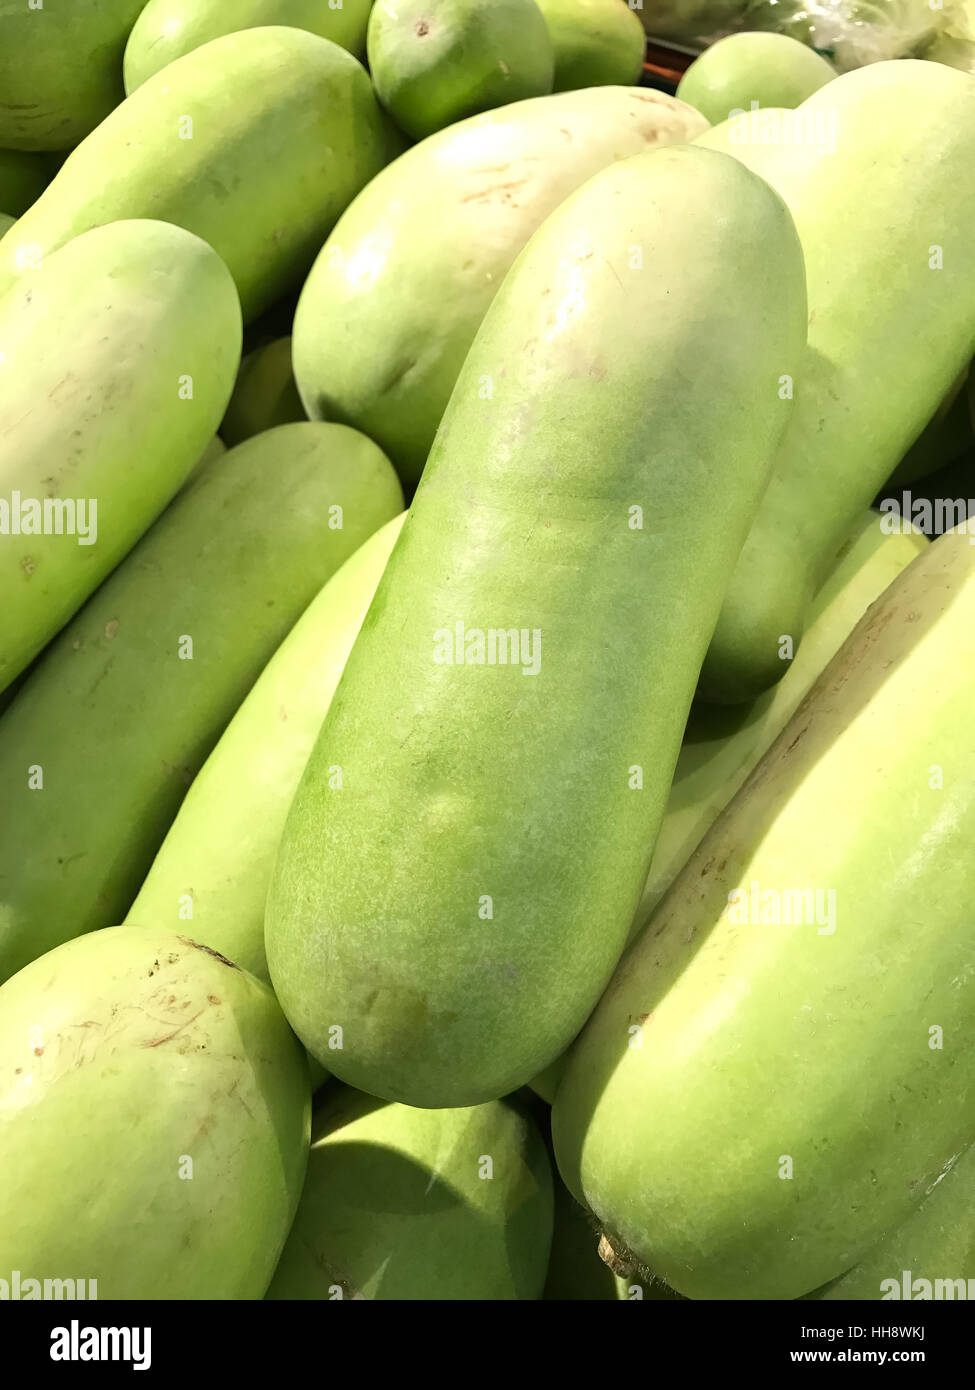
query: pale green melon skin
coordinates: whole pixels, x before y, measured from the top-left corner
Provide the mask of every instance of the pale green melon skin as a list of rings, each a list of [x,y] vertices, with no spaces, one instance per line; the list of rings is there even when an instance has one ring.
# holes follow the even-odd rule
[[[0,469],[0,497],[96,499],[98,536],[93,545],[78,545],[76,536],[0,534],[0,690],[8,686],[116,566],[180,488],[221,422],[241,356],[241,315],[236,291],[226,268],[208,245],[180,229],[161,222],[135,221],[94,230],[45,260],[0,300],[0,350],[6,365],[0,376],[0,433],[5,443]],[[186,397],[185,381],[192,381],[192,400]]]
[[[432,1107],[473,1104],[509,1093],[550,1063],[577,1033],[613,969],[641,894],[693,690],[727,574],[756,507],[792,402],[779,395],[779,379],[799,362],[806,319],[803,273],[794,230],[778,197],[734,160],[687,146],[652,151],[602,170],[547,220],[508,275],[464,364],[427,470],[342,678],[290,811],[269,893],[265,940],[271,978],[292,1024],[313,1055],[343,1080],[385,1098]],[[534,677],[511,665],[448,665],[436,660],[435,633],[456,623],[543,631],[546,655]],[[722,525],[705,536],[697,512],[705,496]],[[632,506],[645,506],[653,524],[631,529]],[[329,1026],[344,1026],[344,1049],[329,1051]],[[345,770],[342,791],[328,788],[333,765]],[[627,768],[642,768],[643,790],[630,789]],[[482,395],[485,374],[495,383],[492,400]]]
[[[836,77],[836,72],[827,60],[794,38],[772,32],[744,32],[727,36],[711,46],[689,66],[678,86],[677,95],[700,111],[713,124],[727,120],[737,111],[749,111],[755,102],[761,107],[794,108]]]
[[[264,909],[275,854],[291,802],[361,624],[403,524],[402,515],[388,522],[358,549],[314,599],[268,664],[195,780],[129,912],[127,922],[161,929],[188,930],[263,980],[268,979],[264,947]],[[192,919],[184,918],[186,896],[192,899]]]
[[[638,934],[698,844],[794,713],[806,694],[869,607],[929,544],[920,531],[886,534],[879,514],[867,512],[837,558],[833,572],[813,601],[807,635],[781,681],[746,708],[696,704],[692,709],[644,893],[629,938]]]
[[[975,725],[971,722],[971,630],[975,616],[975,552],[966,534],[948,534],[927,548],[873,605],[673,885],[646,930],[626,955],[570,1056],[552,1111],[556,1156],[564,1180],[613,1236],[670,1285],[693,1299],[797,1299],[848,1269],[911,1211],[970,1141],[975,1092],[969,1041],[975,1021],[970,935],[975,896],[967,851],[975,831]],[[734,921],[728,895],[755,882],[761,890],[834,890],[836,929]],[[930,1048],[932,1025],[943,1027],[944,1048]],[[792,1177],[780,1177],[784,1155],[792,1160]],[[934,766],[943,770],[943,789],[932,785]]]
[[[555,60],[551,38],[535,0],[396,0],[396,4],[375,4],[368,21],[367,46],[369,68],[378,97],[403,132],[419,141],[464,118],[521,100],[551,93]]]
[[[28,151],[64,151],[78,144],[123,100],[122,59],[126,40],[145,0],[48,0],[41,9],[28,7],[28,0],[0,0],[0,147]]]
[[[97,1299],[256,1299],[265,1292],[297,1207],[307,1159],[311,1108],[304,1056],[268,988],[187,937],[117,927],[68,943],[33,963],[0,989],[0,1159],[5,1177],[0,1195],[0,1267],[27,1277],[97,1280]]]
[[[898,1297],[904,1301],[903,1271],[910,1271],[912,1302],[925,1291],[912,1285],[914,1280],[927,1280],[932,1286],[928,1299],[935,1292],[938,1280],[975,1280],[975,1149],[969,1147],[933,1187],[929,1187],[917,1208],[901,1225],[891,1231],[852,1269],[808,1297],[815,1300],[892,1301],[893,1290],[883,1281],[896,1280]]]
[[[303,289],[294,324],[294,364],[299,390],[310,418],[339,419],[368,433],[390,456],[408,487],[417,483],[461,366],[483,318],[517,254],[549,214],[576,189],[605,166],[656,145],[687,142],[707,129],[703,116],[681,102],[651,91],[606,88],[528,100],[458,124],[409,151],[374,180],[349,208],[326,243]]]
[[[206,240],[221,256],[237,283],[246,321],[254,317],[303,277],[342,210],[392,155],[388,127],[362,66],[345,50],[305,31],[277,26],[226,35],[176,61],[136,90],[71,154],[50,185],[18,225],[17,234],[0,242],[0,294],[18,277],[17,250],[27,244],[39,245],[46,255],[92,226],[126,218],[149,216],[181,225]]]
[[[299,422],[307,418],[298,393],[292,369],[292,339],[288,337],[274,340],[244,357],[226,414],[220,426],[220,435],[230,448],[266,430],[285,423]]]
[[[22,151],[0,149],[0,211],[11,217],[21,216],[40,195],[49,182],[51,174],[42,156]]]
[[[0,814],[0,980],[62,941],[123,919],[197,771],[271,656],[320,588],[377,528],[402,510],[402,493],[390,464],[372,442],[342,426],[306,423],[281,426],[210,462],[47,650],[0,721],[0,784],[5,788]],[[28,767],[43,768],[44,790],[30,790]],[[193,659],[180,659],[181,642],[192,637]]]
[[[637,938],[662,898],[707,832],[784,727],[823,670],[868,608],[929,543],[919,531],[885,534],[879,514],[869,511],[837,560],[833,574],[816,595],[805,640],[781,682],[748,706],[725,707],[695,703],[690,713],[644,891],[630,929],[629,942]],[[530,1083],[533,1090],[552,1105],[570,1054],[566,1053]]]
[[[218,37],[254,27],[282,26],[304,29],[343,47],[361,61],[365,53],[365,36],[372,0],[342,0],[341,9],[332,8],[328,0],[149,0],[139,15],[128,38],[124,56],[125,91],[129,94],[168,64]]]
[[[646,44],[644,32],[638,16],[623,0],[536,0],[552,37],[555,56],[555,74],[553,88],[556,92],[610,84],[635,85],[641,78]]]
[[[356,1298],[378,1300],[535,1300],[542,1294],[552,1237],[553,1201],[551,1165],[542,1139],[532,1119],[508,1100],[462,1109],[420,1110],[384,1102],[343,1087],[326,1095],[313,1120],[312,1144],[305,1186],[293,1228],[267,1296],[273,1299],[320,1300]]]
[[[809,347],[796,389],[796,407],[764,500],[736,568],[702,675],[702,694],[719,703],[749,700],[780,678],[779,637],[788,633],[799,646],[810,602],[842,541],[919,435],[975,351],[975,245],[967,230],[975,221],[975,185],[967,175],[975,162],[975,83],[971,76],[934,63],[907,60],[877,63],[836,78],[787,117],[822,121],[818,139],[799,144],[749,142],[751,115],[707,132],[698,143],[732,153],[775,187],[790,208],[804,247],[810,307]],[[938,208],[937,224],[921,246],[916,208]],[[930,267],[931,245],[942,246],[943,268]],[[754,122],[760,141],[771,130]],[[883,258],[875,254],[879,238],[886,246]]]

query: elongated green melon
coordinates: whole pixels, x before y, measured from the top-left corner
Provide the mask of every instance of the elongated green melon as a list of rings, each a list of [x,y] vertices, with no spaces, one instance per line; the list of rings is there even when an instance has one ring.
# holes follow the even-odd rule
[[[183,230],[161,222],[132,221],[94,230],[54,255],[0,300],[0,653],[0,691],[8,685],[120,561],[182,485],[217,428],[229,398],[240,357],[241,323],[238,298],[227,270],[209,246]]]
[[[678,96],[700,111],[712,123],[726,121],[735,111],[749,111],[757,107],[794,108],[836,77],[836,72],[829,62],[797,39],[775,32],[741,32],[728,35],[709,47],[688,67],[678,86]]]
[[[805,320],[804,281],[796,236],[779,198],[733,159],[685,146],[646,153],[602,171],[547,220],[509,274],[464,365],[427,471],[339,686],[289,815],[269,895],[265,937],[271,979],[293,1027],[322,1065],[364,1091],[416,1105],[464,1106],[509,1093],[547,1065],[575,1035],[613,969],[640,895],[697,675],[726,578],[755,508],[791,404],[779,390],[801,354]],[[697,509],[705,498],[720,527],[702,528]]]
[[[572,1191],[596,1212],[608,1232],[671,1285],[691,1298],[765,1299],[799,1297],[849,1269],[891,1228],[904,1220],[971,1140],[975,1101],[971,1046],[975,1001],[970,932],[975,896],[968,852],[975,830],[975,726],[971,718],[971,632],[975,614],[975,553],[967,535],[948,533],[914,561],[869,610],[738,795],[713,827],[627,955],[574,1048],[553,1105],[553,1133],[560,1172]]]
[[[403,155],[356,199],[327,241],[303,290],[294,323],[294,364],[299,390],[310,418],[339,419],[365,431],[385,449],[408,485],[417,483],[466,353],[507,271],[533,232],[566,197],[603,167],[655,145],[688,141],[705,129],[703,116],[659,92],[606,88],[520,102],[447,129]]]
[[[220,434],[230,448],[263,431],[281,424],[302,421],[306,418],[293,376],[291,337],[285,337],[266,344],[246,356],[243,360],[231,400],[220,428]]]
[[[731,800],[797,708],[806,693],[869,607],[928,544],[917,530],[889,535],[876,512],[865,513],[858,530],[847,542],[832,574],[813,599],[806,637],[782,681],[748,706],[720,706],[698,703],[692,708],[644,893],[634,921],[634,931],[639,931],[716,818]]]
[[[90,1299],[251,1299],[263,1297],[297,1207],[307,1160],[310,1103],[304,1057],[268,988],[188,937],[120,927],[69,942],[32,963],[0,988],[0,1257],[5,1278],[82,1281],[82,1288],[56,1296]]]
[[[91,132],[123,100],[122,61],[126,40],[145,0],[31,0],[0,0],[0,147],[29,151],[63,151],[71,148]]]
[[[307,1177],[295,1222],[268,1293],[270,1299],[537,1300],[544,1284],[552,1235],[552,1178],[548,1154],[534,1122],[509,1100],[461,1109],[419,1110],[378,1100],[343,1087],[328,1093],[315,1113]]]
[[[305,29],[337,44],[361,59],[365,52],[365,34],[373,0],[293,0],[148,0],[129,34],[124,56],[125,89],[129,94],[166,65],[220,36],[254,27],[281,26]]]
[[[196,778],[127,917],[129,923],[190,932],[259,977],[268,979],[264,948],[264,910],[273,862],[287,813],[344,666],[403,523],[402,515],[387,523],[360,548],[327,583],[279,648]]]
[[[52,251],[93,226],[121,219],[150,216],[182,226],[208,241],[226,263],[238,287],[246,320],[255,316],[302,278],[342,210],[391,156],[389,130],[362,66],[339,46],[299,29],[269,27],[228,34],[176,61],[125,100],[67,160],[46,191],[0,244],[0,294],[20,275],[25,259]]]
[[[0,211],[14,217],[21,216],[40,195],[50,180],[51,172],[41,155],[15,150],[0,149]]]
[[[400,128],[412,138],[419,141],[458,121],[507,104],[552,93],[554,58],[551,37],[535,0],[439,0],[435,6],[427,0],[398,0],[373,6],[367,30],[367,58],[378,97]]]
[[[266,662],[320,587],[371,533],[402,509],[401,491],[390,465],[374,444],[344,427],[307,423],[281,426],[212,461],[45,653],[0,722],[0,979],[60,942],[123,918],[193,778]]]
[[[975,350],[975,188],[968,174],[975,160],[975,78],[933,62],[899,61],[874,64],[837,78],[789,114],[756,112],[701,137],[701,143],[735,154],[778,189],[792,212],[803,244],[809,291],[809,340],[794,411],[768,490],[736,568],[702,675],[702,693],[720,702],[750,699],[782,676],[782,638],[799,645],[810,602],[842,541],[925,426]],[[763,130],[761,116],[773,120],[770,131]]]
[[[902,1224],[890,1232],[853,1268],[809,1297],[819,1300],[895,1300],[970,1299],[975,1297],[975,1148],[969,1148],[927,1190],[919,1205]]]
[[[705,834],[774,741],[818,676],[856,625],[868,607],[927,545],[924,535],[911,529],[891,533],[885,519],[869,511],[839,557],[833,574],[816,596],[806,637],[797,656],[781,682],[749,705],[719,706],[696,702],[690,713],[644,891],[631,926],[629,940],[634,940]],[[569,1056],[567,1052],[529,1084],[545,1100],[552,1104]]]
[[[623,0],[536,0],[551,34],[555,56],[554,91],[561,91],[610,84],[630,85],[638,83],[641,77],[646,44],[643,30],[638,17]]]

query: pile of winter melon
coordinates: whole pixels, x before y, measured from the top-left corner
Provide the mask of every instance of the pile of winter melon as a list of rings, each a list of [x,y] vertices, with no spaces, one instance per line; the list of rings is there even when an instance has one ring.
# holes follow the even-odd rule
[[[124,0],[68,5],[0,3],[0,1296],[121,1299],[883,1299],[908,1271],[930,1290],[975,1277],[975,553],[966,523],[975,463],[975,77],[931,61],[882,62],[844,75],[789,37],[746,33],[721,41],[690,67],[676,96],[643,84],[643,8],[612,0]]]

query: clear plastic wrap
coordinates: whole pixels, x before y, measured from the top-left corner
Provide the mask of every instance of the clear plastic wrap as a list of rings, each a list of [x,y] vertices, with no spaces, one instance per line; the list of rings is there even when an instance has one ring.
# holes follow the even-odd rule
[[[944,24],[932,45],[925,51],[923,56],[975,74],[975,0],[954,0],[951,4],[947,5]]]
[[[641,0],[630,0],[630,7],[639,12],[648,35],[699,49],[725,35],[740,30],[772,30],[790,35],[818,51],[843,71],[881,60],[914,56],[934,56],[955,66],[968,66],[967,55],[975,56],[975,0]],[[955,57],[941,57],[939,49]]]

